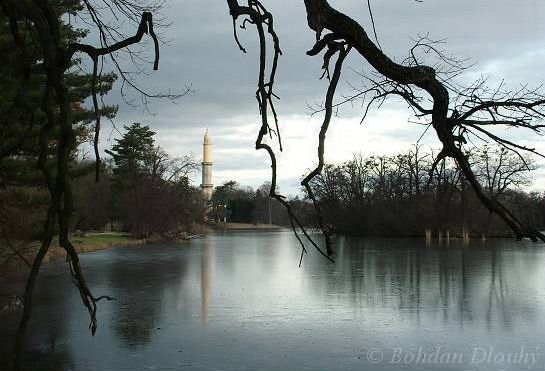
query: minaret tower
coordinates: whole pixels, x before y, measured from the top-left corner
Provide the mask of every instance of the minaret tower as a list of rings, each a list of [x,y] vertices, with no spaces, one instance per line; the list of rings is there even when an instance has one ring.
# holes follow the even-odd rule
[[[212,178],[212,155],[211,148],[212,144],[208,129],[207,129],[204,136],[203,149],[202,174],[202,182],[201,187],[203,191],[204,196],[206,200],[210,200],[212,196],[213,189]]]

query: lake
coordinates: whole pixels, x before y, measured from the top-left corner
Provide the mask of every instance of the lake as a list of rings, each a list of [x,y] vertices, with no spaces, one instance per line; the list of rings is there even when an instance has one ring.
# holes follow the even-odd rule
[[[468,245],[459,240],[435,241],[428,247],[424,239],[336,238],[336,263],[331,263],[310,249],[299,269],[300,248],[290,230],[268,232],[234,232],[218,233],[177,245],[123,247],[81,255],[84,271],[94,294],[115,296],[118,300],[99,303],[97,334],[92,338],[88,329],[89,320],[64,262],[45,264],[36,292],[35,306],[27,337],[26,370],[116,370],[495,370],[545,370],[545,247],[540,244],[510,240],[471,240]],[[5,314],[0,317],[0,369],[6,369],[11,357],[13,340],[10,328],[17,317]]]

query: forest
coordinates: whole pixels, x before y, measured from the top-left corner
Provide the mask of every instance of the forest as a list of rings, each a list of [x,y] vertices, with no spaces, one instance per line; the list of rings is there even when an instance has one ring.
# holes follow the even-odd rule
[[[431,230],[434,237],[449,232],[451,236],[461,237],[464,232],[475,238],[509,236],[513,233],[503,221],[484,207],[474,193],[454,162],[446,160],[436,167],[432,166],[433,153],[415,145],[412,150],[392,156],[354,156],[353,160],[337,165],[326,164],[322,174],[313,181],[313,188],[328,222],[333,226],[335,232],[369,236],[423,236],[426,230]],[[504,148],[486,146],[468,152],[467,156],[481,185],[490,198],[502,202],[524,223],[539,230],[545,229],[545,194],[531,191],[532,172],[527,169],[535,167],[529,158],[526,163],[528,167]]]

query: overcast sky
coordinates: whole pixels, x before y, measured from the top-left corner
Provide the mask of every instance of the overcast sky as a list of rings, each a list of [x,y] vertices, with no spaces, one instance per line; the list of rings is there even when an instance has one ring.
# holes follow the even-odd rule
[[[173,155],[193,154],[200,162],[204,130],[208,127],[212,133],[214,164],[213,173],[215,185],[233,179],[244,185],[258,186],[268,180],[270,168],[267,156],[253,149],[259,125],[259,117],[255,98],[258,59],[255,29],[240,30],[239,35],[248,52],[241,53],[233,40],[231,22],[225,2],[214,0],[170,0],[164,12],[173,26],[161,32],[170,45],[162,47],[160,70],[140,79],[140,84],[150,91],[180,91],[190,84],[194,92],[174,104],[168,101],[155,101],[150,104],[151,115],[123,103],[118,93],[112,93],[104,99],[109,103],[119,103],[120,111],[115,121],[118,126],[138,121],[150,125],[157,133],[156,142]],[[426,0],[420,3],[409,0],[373,0],[372,4],[379,40],[383,50],[397,61],[403,60],[408,54],[415,36],[429,32],[431,38],[448,40],[444,47],[451,53],[476,63],[459,81],[468,81],[482,75],[489,75],[492,82],[504,79],[513,86],[522,83],[537,85],[545,82],[545,0]],[[311,116],[307,104],[322,101],[327,87],[326,82],[320,79],[321,57],[308,57],[305,53],[312,45],[315,35],[308,29],[302,0],[262,0],[273,14],[283,53],[276,80],[276,93],[282,98],[277,104],[285,147],[284,153],[279,156],[279,183],[283,193],[298,193],[300,179],[315,163],[317,136],[321,122],[321,115]],[[333,162],[348,161],[356,151],[368,154],[388,154],[407,149],[418,140],[424,128],[406,121],[411,116],[405,105],[393,100],[380,108],[372,110],[363,125],[359,124],[363,112],[359,106],[342,108],[332,123],[326,142],[326,161]],[[352,91],[347,81],[356,86],[360,81],[355,71],[371,71],[366,63],[353,53],[345,65],[338,97]],[[365,0],[330,0],[331,5],[361,22],[369,30],[369,16]],[[525,143],[535,145],[545,151],[545,145],[533,136],[511,133]],[[109,148],[118,134],[107,128],[103,132],[102,148]],[[439,148],[431,130],[420,142],[434,148]],[[535,174],[535,186],[545,190],[544,171]],[[198,173],[194,183],[200,183]]]

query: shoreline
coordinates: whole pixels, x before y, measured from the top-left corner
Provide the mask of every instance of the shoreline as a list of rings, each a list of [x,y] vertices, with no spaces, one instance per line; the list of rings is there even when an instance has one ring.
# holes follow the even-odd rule
[[[88,253],[113,248],[117,246],[124,246],[145,244],[148,240],[134,238],[127,233],[111,232],[96,232],[89,233],[84,236],[71,235],[70,239],[75,249],[78,254]],[[0,263],[1,270],[7,275],[17,275],[26,272],[28,269],[27,265],[18,256],[14,256]],[[66,253],[64,249],[59,246],[57,241],[55,240],[44,258],[42,263],[48,263],[66,259]],[[27,252],[23,254],[24,259],[31,264],[39,247],[37,246],[30,248],[31,252]]]
[[[143,245],[155,242],[162,242],[162,239],[137,238],[132,236],[128,233],[122,232],[90,232],[83,235],[71,234],[70,239],[77,253],[82,254],[114,248],[120,246],[126,246]],[[230,223],[217,223],[202,226],[201,233],[194,235],[187,234],[187,237],[177,240],[168,242],[181,242],[190,240],[207,234],[213,231],[240,231],[244,230],[253,231],[281,230],[281,226],[265,224]],[[15,255],[3,261],[0,261],[0,268],[5,275],[18,274],[24,272],[28,269],[27,264]],[[59,246],[55,238],[42,263],[49,263],[65,259],[66,253],[64,249]],[[39,242],[36,242],[34,246],[28,248],[27,252],[23,253],[23,258],[31,264],[39,247]]]
[[[220,231],[241,231],[245,230],[250,231],[265,231],[280,230],[286,228],[281,226],[272,224],[265,224],[257,223],[259,224],[243,223],[229,223],[219,222],[214,224],[210,224],[210,226],[213,230]]]
[[[77,253],[80,254],[104,250],[120,246],[137,245],[144,244],[148,241],[145,239],[140,239],[133,237],[128,233],[116,232],[92,232],[83,236],[71,235],[71,241]],[[56,244],[48,252],[48,253],[44,259],[44,263],[56,261],[60,259],[64,259],[66,255],[65,250]]]
[[[71,241],[77,253],[82,254],[114,248],[120,246],[126,246],[143,245],[156,242],[162,242],[159,238],[158,240],[132,237],[129,233],[121,232],[92,232],[82,235],[71,234]],[[181,242],[190,240],[194,238],[198,238],[211,232],[246,231],[279,231],[288,227],[271,224],[231,223],[218,222],[220,223],[211,223],[203,225],[202,233],[194,235],[186,235],[189,237],[178,240],[168,242]],[[448,238],[444,235],[431,235],[430,241],[463,240],[510,239],[515,237],[508,234],[495,234],[482,236],[471,234],[465,238],[454,233]],[[0,268],[4,275],[18,274],[27,270],[27,266],[19,257],[13,256],[4,261],[0,261]],[[43,263],[53,262],[65,259],[66,253],[55,240],[43,260]],[[415,238],[426,239],[426,235],[363,235],[341,232],[336,235],[348,237],[373,238]],[[38,244],[34,248],[30,248],[31,252],[24,253],[23,257],[31,264],[38,249]],[[313,234],[320,232],[315,230],[308,230]]]

